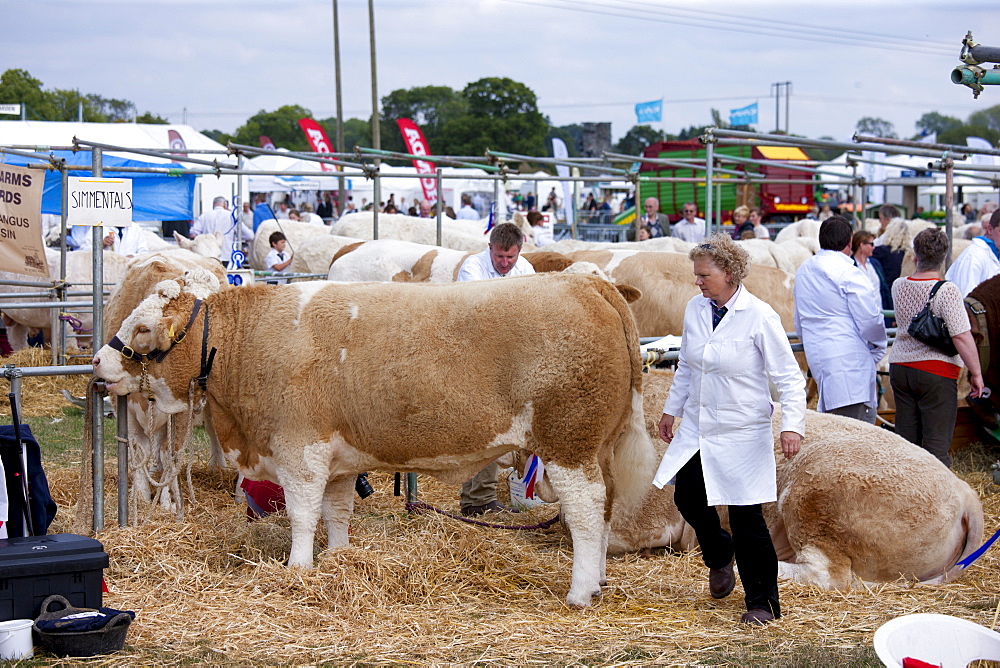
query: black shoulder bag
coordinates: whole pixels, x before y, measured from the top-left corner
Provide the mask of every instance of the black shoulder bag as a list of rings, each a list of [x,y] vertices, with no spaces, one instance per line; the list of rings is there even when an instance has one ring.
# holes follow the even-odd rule
[[[958,353],[945,321],[931,312],[931,303],[938,290],[946,281],[941,280],[937,282],[929,293],[928,300],[923,309],[914,316],[908,328],[908,334],[914,338],[940,351],[949,356],[957,355]]]

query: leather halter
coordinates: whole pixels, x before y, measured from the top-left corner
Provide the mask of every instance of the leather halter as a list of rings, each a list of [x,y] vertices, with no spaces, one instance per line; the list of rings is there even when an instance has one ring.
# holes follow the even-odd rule
[[[172,344],[165,350],[154,349],[148,353],[140,353],[123,343],[116,334],[109,342],[108,346],[121,353],[123,357],[145,364],[152,360],[161,363],[165,357],[175,346],[183,341],[197,316],[202,304],[202,300],[196,298],[190,318],[184,328],[175,336],[171,334]],[[207,306],[206,308],[206,335],[207,333]]]

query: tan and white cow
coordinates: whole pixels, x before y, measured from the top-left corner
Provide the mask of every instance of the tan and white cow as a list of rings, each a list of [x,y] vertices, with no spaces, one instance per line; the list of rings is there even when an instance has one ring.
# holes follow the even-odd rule
[[[630,305],[641,336],[681,335],[685,307],[688,301],[700,291],[694,284],[693,265],[685,253],[609,250],[570,252],[566,254],[574,262],[592,262],[618,285],[629,285],[639,290],[641,297]],[[772,306],[781,318],[786,331],[794,331],[792,289],[794,277],[786,272],[770,267],[752,266],[744,284],[749,291]]]
[[[134,495],[145,502],[153,501],[176,512],[179,518],[183,513],[183,498],[176,479],[158,487],[152,476],[155,471],[169,470],[172,464],[169,460],[185,446],[183,440],[188,433],[189,421],[202,422],[202,414],[193,415],[187,411],[171,414],[164,413],[137,392],[128,396],[128,433],[133,444],[131,474],[131,484]],[[191,285],[199,299],[228,286],[225,269],[216,258],[202,256],[181,248],[173,249],[141,256],[131,262],[125,275],[108,299],[104,313],[105,331],[104,344],[117,333],[123,322],[139,304],[155,291],[155,286],[164,280],[181,278],[188,270],[201,268],[215,276],[216,282],[205,281]],[[205,426],[212,445],[210,465],[220,466],[225,465],[210,420]],[[172,431],[174,442],[168,441]],[[172,430],[167,426],[172,419]]]
[[[426,282],[441,283],[454,282],[462,263],[474,253],[447,248],[390,239],[382,239],[374,241],[359,241],[343,247],[335,254],[327,276],[328,280],[350,282],[380,281],[385,282]]]
[[[142,355],[168,350],[161,363],[146,365],[146,383],[158,406],[169,413],[185,410],[190,383],[203,369],[203,319],[209,318],[208,348],[218,350],[205,392],[218,438],[227,457],[249,478],[274,480],[284,488],[292,530],[291,566],[311,566],[314,530],[321,513],[326,522],[329,548],[346,547],[356,474],[371,469],[415,471],[458,484],[506,452],[526,448],[544,457],[574,543],[573,575],[567,603],[585,607],[601,589],[612,505],[634,502],[650,483],[653,451],[644,426],[638,335],[625,301],[608,282],[595,277],[553,274],[492,281],[447,284],[314,282],[223,291],[207,297],[196,313],[193,296],[182,291],[180,281],[165,281],[124,322],[117,337]],[[141,364],[107,345],[94,357],[95,372],[115,395],[140,391]],[[183,285],[200,280],[197,272],[188,272]],[[177,344],[178,334],[191,322],[188,335]]]
[[[962,572],[954,564],[973,552],[982,542],[984,520],[980,499],[972,488],[924,450],[890,432],[853,419],[808,411],[802,450],[789,461],[781,457],[778,439],[780,412],[773,420],[776,447],[778,502],[765,505],[764,511],[779,559],[782,576],[826,588],[847,589],[857,580],[872,582],[892,581],[900,578],[936,582],[955,578]],[[609,549],[612,554],[664,546],[683,551],[694,547],[698,541],[673,504],[673,486],[660,490],[650,486],[644,505],[614,514]],[[674,375],[669,372],[652,372],[644,380],[644,396],[648,434],[657,440],[657,423]]]
[[[346,245],[357,243],[360,239],[331,234],[329,227],[287,220],[268,220],[261,223],[256,232],[249,255],[249,263],[252,268],[260,270],[269,270],[263,263],[270,249],[269,238],[272,233],[280,231],[285,235],[292,254],[292,263],[285,271],[289,273],[324,274],[328,271],[335,254]]]

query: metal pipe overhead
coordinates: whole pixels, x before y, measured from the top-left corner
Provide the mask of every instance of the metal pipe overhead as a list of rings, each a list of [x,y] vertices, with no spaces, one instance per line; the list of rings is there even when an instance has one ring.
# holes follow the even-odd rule
[[[323,157],[313,153],[307,153],[288,151],[280,151],[245,145],[230,142],[228,145],[232,152],[236,153],[258,155],[274,155],[278,156],[299,158],[305,160],[345,167],[349,167],[365,171],[370,169],[366,166],[361,164]],[[234,169],[237,167],[231,166],[225,166],[229,169]]]
[[[920,141],[855,134],[854,137],[855,142],[877,143],[893,146],[921,148],[957,153],[991,155],[1000,156],[1000,149],[972,147],[949,144],[920,142]]]
[[[524,162],[529,162],[545,164],[573,166],[584,169],[599,170],[610,174],[627,175],[631,173],[629,171],[600,164],[596,165],[584,164],[573,162],[569,159],[535,157],[490,150],[486,150],[486,155],[509,160],[518,160]]]
[[[499,172],[502,170],[494,165],[469,163],[449,158],[438,158],[380,149],[360,148],[355,149],[360,153],[367,155],[376,155],[382,157],[393,157],[403,160],[422,160],[434,163],[449,163],[455,166],[486,170],[493,172]]]
[[[74,137],[74,150],[79,150],[83,147],[118,152],[126,152],[164,159],[168,158],[178,162],[187,162],[193,164],[197,164],[219,168],[223,167],[232,169],[238,166],[227,163],[220,163],[216,160],[211,161],[175,156],[168,153],[166,149],[158,151],[150,151],[105,144],[83,140]]]
[[[725,143],[739,143],[729,141],[729,139],[740,139],[750,141],[752,145],[772,145],[776,144],[803,146],[813,146],[827,148],[835,148],[844,150],[863,151],[867,150],[878,152],[933,157],[939,158],[943,157],[939,151],[910,148],[903,150],[903,146],[895,150],[890,147],[874,144],[851,143],[778,135],[771,135],[715,128],[708,128],[704,134],[708,136],[714,136],[727,139]],[[949,156],[954,159],[959,160],[967,159],[968,150]]]
[[[691,164],[670,159],[656,158],[639,158],[636,162],[641,162],[646,163],[677,167],[683,169],[690,169],[694,171],[707,171],[707,168],[699,164]],[[765,178],[765,175],[757,173],[714,167],[715,172],[750,178]],[[603,154],[610,158],[626,159],[630,157],[623,154],[604,152]],[[716,156],[716,160],[720,160],[720,156]]]

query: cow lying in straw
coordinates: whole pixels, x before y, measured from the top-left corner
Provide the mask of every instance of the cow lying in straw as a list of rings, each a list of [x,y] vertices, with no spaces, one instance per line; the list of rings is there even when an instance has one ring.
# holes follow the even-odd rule
[[[92,363],[112,394],[144,393],[170,413],[186,410],[190,390],[202,385],[221,446],[229,459],[250,479],[269,479],[284,487],[292,529],[291,566],[311,566],[313,537],[319,515],[325,518],[329,548],[346,547],[356,473],[373,469],[426,473],[453,483],[461,482],[504,453],[526,448],[544,457],[551,484],[559,495],[575,549],[568,604],[585,607],[601,589],[613,501],[627,504],[642,496],[651,479],[654,453],[644,429],[638,335],[625,301],[610,283],[596,277],[556,274],[454,284],[365,283],[353,284],[318,282],[223,291],[199,301],[186,291],[205,277],[194,269],[181,280],[164,281],[124,322],[115,341],[99,350]]]
[[[902,578],[939,583],[958,576],[962,571],[954,565],[981,545],[984,521],[981,503],[975,491],[926,451],[883,429],[849,418],[808,411],[806,433],[800,452],[790,460],[777,456],[778,502],[764,505],[765,515],[779,559],[781,576],[829,589],[846,589],[858,580],[872,582],[891,581]],[[645,500],[637,506],[614,509],[609,554],[665,547],[684,552],[698,545],[692,528],[683,520],[673,501],[673,486],[658,489],[650,485]],[[643,389],[648,434],[658,440],[657,423],[674,375],[670,372],[654,371],[646,376]],[[546,501],[558,499],[544,480],[535,488]],[[774,432],[777,453],[780,416],[776,409]]]

